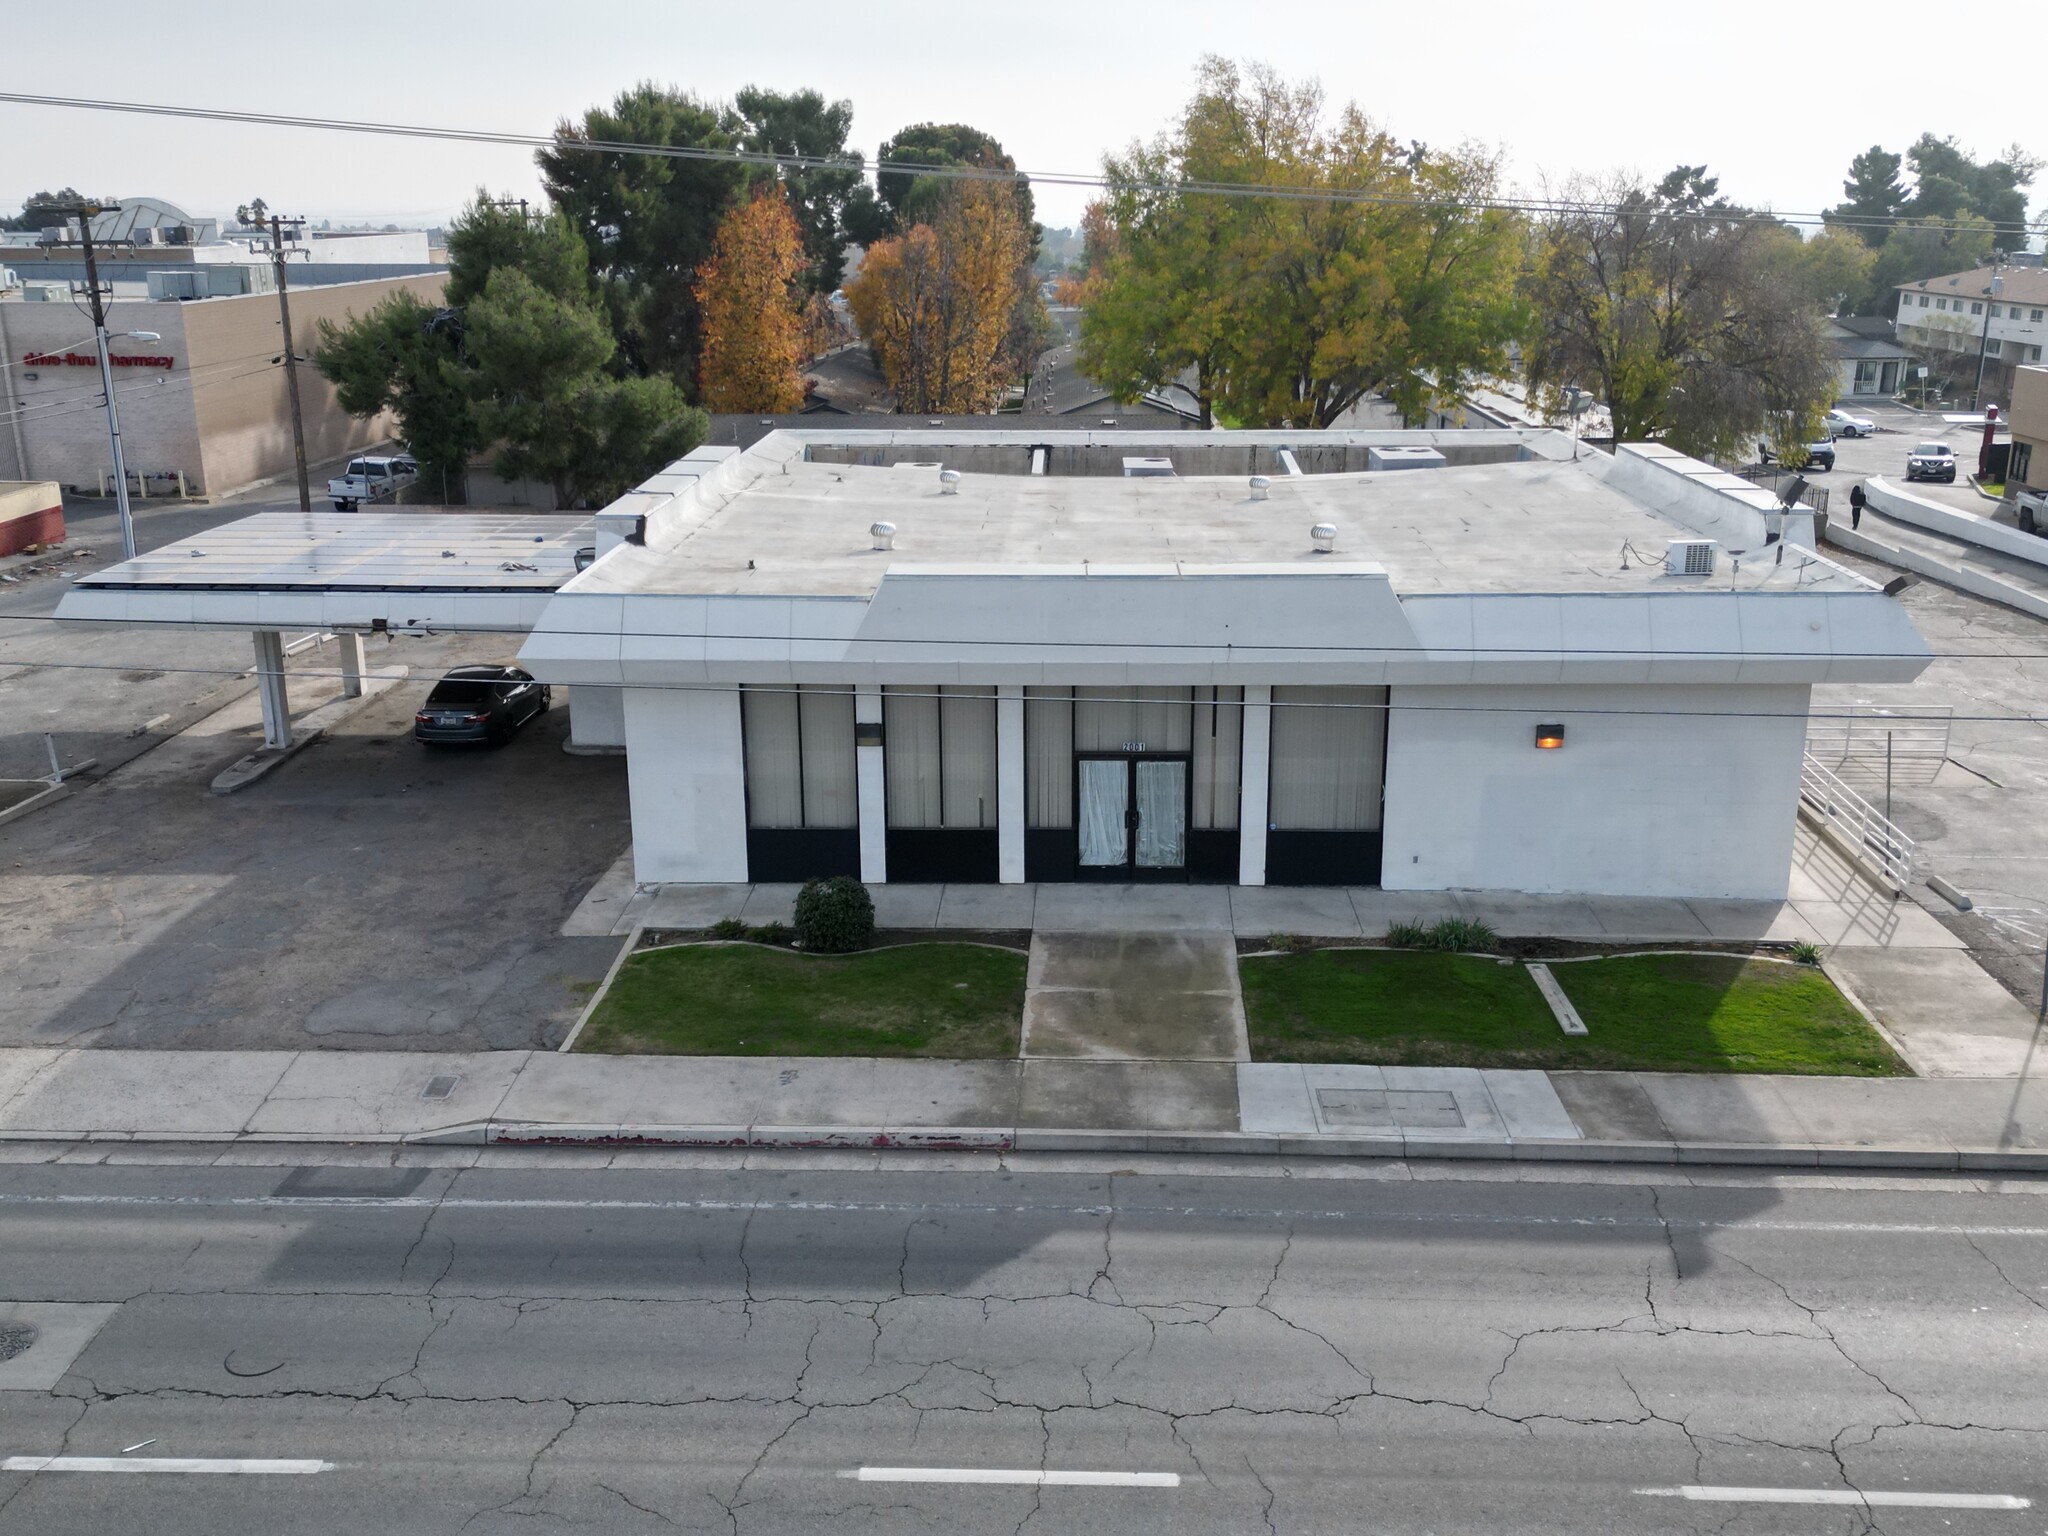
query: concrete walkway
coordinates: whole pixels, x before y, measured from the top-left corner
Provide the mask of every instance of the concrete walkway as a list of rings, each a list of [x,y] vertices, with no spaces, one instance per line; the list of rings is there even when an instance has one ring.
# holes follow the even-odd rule
[[[1049,1060],[966,1062],[787,1058],[630,1058],[531,1053],[59,1051],[21,1048],[0,1052],[0,1142],[308,1142],[549,1145],[806,1146],[1128,1151],[1925,1168],[2048,1171],[2048,1078],[1864,1079],[1308,1066],[1264,1063]]]
[[[1063,933],[1036,931],[1032,936],[1021,1031],[1023,1057],[1115,1060],[1249,1061],[1250,1051],[1234,946],[1230,935],[1213,931],[1166,933]]]
[[[1962,942],[1913,902],[1875,891],[1846,860],[1802,826],[1798,834],[1789,900],[1768,901],[1537,895],[1486,891],[1400,892],[1368,887],[1245,887],[1210,885],[873,885],[878,925],[891,929],[1037,930],[1073,933],[1215,931],[1258,937],[1274,933],[1377,939],[1391,923],[1461,916],[1485,921],[1503,936],[1618,942],[1808,942],[1861,947],[1962,948]],[[637,927],[701,929],[729,916],[753,923],[791,920],[797,886],[776,884],[634,887],[628,851],[591,890],[562,928],[564,936],[623,936]]]

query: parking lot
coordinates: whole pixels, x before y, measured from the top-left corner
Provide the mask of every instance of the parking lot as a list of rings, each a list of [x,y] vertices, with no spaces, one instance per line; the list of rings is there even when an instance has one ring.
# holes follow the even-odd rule
[[[1906,460],[1912,448],[1923,440],[1948,442],[1958,458],[1958,477],[1955,483],[1913,482],[1912,489],[1917,495],[1982,516],[1989,515],[1998,503],[1979,494],[1966,478],[1975,469],[1982,430],[1960,429],[1944,424],[1939,413],[1919,413],[1892,405],[1844,404],[1849,413],[1876,421],[1879,431],[1868,438],[1836,438],[1837,463],[1833,472],[1809,472],[1810,481],[1829,490],[1829,516],[1847,518],[1849,488],[1859,480],[1881,475],[1897,486],[1905,486]]]
[[[260,742],[253,699],[246,698],[65,800],[0,830],[0,1044],[207,1047],[513,1048],[556,1044],[616,952],[616,941],[559,937],[562,919],[629,841],[624,760],[564,754],[568,720],[561,701],[502,750],[433,750],[410,740],[411,716],[440,670],[463,661],[505,659],[515,647],[504,637],[463,636],[371,650],[372,665],[405,661],[413,675],[256,785],[225,799],[208,792],[213,774]],[[145,638],[129,632],[130,648],[157,647],[163,666],[218,646],[224,636]],[[317,650],[296,661],[295,707],[317,699],[323,662]]]

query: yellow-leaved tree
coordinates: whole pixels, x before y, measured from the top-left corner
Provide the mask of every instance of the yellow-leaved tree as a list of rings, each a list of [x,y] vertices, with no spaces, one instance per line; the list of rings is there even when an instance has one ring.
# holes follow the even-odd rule
[[[904,413],[980,413],[994,409],[1011,382],[1016,366],[1004,347],[1021,297],[1029,291],[1031,237],[1008,185],[968,180],[950,187],[932,220],[872,245],[846,297],[861,333],[875,353]]]
[[[731,210],[719,224],[710,258],[698,268],[695,296],[702,312],[703,345],[699,376],[701,404],[709,411],[724,413],[788,413],[801,408],[804,391],[800,368],[804,353],[805,334],[797,284],[806,267],[801,230],[780,187],[772,186]]]

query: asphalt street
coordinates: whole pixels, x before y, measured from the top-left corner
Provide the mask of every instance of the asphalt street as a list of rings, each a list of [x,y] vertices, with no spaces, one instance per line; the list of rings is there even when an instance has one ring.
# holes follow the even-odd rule
[[[1341,1168],[1317,1178],[1024,1159],[905,1161],[857,1170],[815,1155],[720,1168],[699,1154],[601,1170],[536,1152],[477,1167],[0,1167],[0,1318],[43,1322],[46,1338],[0,1368],[0,1532],[438,1532],[1069,1532],[1164,1533],[2039,1532],[2048,1524],[2048,1185],[1574,1173]]]

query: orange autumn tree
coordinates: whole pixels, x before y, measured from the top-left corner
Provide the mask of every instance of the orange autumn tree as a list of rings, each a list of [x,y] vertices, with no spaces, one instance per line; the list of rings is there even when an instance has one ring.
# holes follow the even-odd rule
[[[1006,185],[968,181],[954,186],[932,221],[871,245],[847,296],[850,309],[906,413],[981,413],[993,409],[1010,383],[1014,365],[1004,357],[1004,345],[1020,295],[1029,284],[1030,232],[1020,217],[1015,196]]]
[[[698,268],[695,295],[701,310],[704,340],[699,374],[701,406],[717,413],[790,413],[801,408],[804,390],[800,371],[805,335],[796,286],[806,267],[801,230],[779,185],[730,210],[717,229],[710,258]]]

